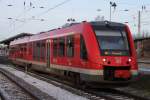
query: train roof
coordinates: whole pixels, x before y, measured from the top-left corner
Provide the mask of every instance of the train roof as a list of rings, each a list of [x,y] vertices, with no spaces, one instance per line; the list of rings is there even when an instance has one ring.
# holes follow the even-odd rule
[[[10,45],[20,44],[34,41],[43,40],[49,38],[53,38],[61,36],[65,34],[71,34],[69,35],[76,33],[80,33],[82,30],[82,25],[79,23],[71,23],[69,24],[64,26],[63,24],[62,28],[58,28],[50,30],[43,32],[38,33],[31,36],[26,37],[22,38],[19,38],[11,42]]]
[[[93,25],[105,26],[106,24],[110,24],[112,26],[125,26],[125,24],[117,22],[107,21],[91,21],[90,23]]]
[[[80,23],[72,23],[63,25],[61,28],[53,29],[45,32],[41,32],[37,34],[27,37],[26,37],[12,41],[10,45],[18,44],[22,44],[23,43],[35,41],[42,40],[49,38],[53,38],[68,34],[72,35],[70,34],[81,33],[83,30],[83,28],[82,28],[84,24],[84,23],[88,23],[94,28],[98,28],[105,29],[107,25],[108,25],[114,28],[118,28],[120,29],[124,27],[126,25],[119,23],[107,21],[103,21],[89,22],[84,21]],[[102,27],[97,27],[100,26]]]
[[[109,28],[114,29],[120,30],[125,29],[123,28],[127,25],[121,23],[108,21],[93,21],[95,22],[90,22],[91,26],[92,24],[93,29],[99,29],[104,30]]]

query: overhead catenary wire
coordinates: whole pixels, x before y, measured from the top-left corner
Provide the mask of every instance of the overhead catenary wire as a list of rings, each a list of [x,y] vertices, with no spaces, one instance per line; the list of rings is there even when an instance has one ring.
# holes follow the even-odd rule
[[[13,18],[15,19],[13,20],[18,19],[18,20],[15,20],[18,21],[14,24],[16,24],[16,28],[18,29],[17,27],[18,25],[20,29],[21,28],[27,25],[25,25],[26,24],[31,21],[35,19],[35,20],[41,18],[40,16],[44,17],[44,21],[45,19],[45,17],[43,15],[51,13],[49,12],[53,10],[54,10],[54,9],[59,7],[71,1],[72,0],[64,0],[64,1],[62,0],[62,3],[61,1],[57,3],[50,7],[46,6],[46,8],[40,11],[38,10],[39,11],[35,13],[33,9],[32,11],[32,8],[28,8],[29,6],[30,1],[32,2],[32,5],[33,3],[35,7],[37,4],[37,8],[39,4],[40,5],[44,6],[41,4],[45,3],[46,0],[23,0],[23,1],[27,1],[26,3],[26,5],[28,1],[28,5],[25,10],[26,11],[20,12],[22,13],[17,16],[19,18]],[[113,0],[103,0],[105,1],[109,4],[110,1],[115,1],[117,3],[118,7],[121,6],[126,7],[126,5],[129,5],[128,10],[129,8],[129,12],[127,12],[127,15],[130,15],[131,17],[130,19],[126,19],[128,20],[132,19],[133,20],[132,22],[135,22],[137,19],[137,15],[136,17],[137,13],[137,10],[138,8],[139,9],[137,6],[138,6],[140,5],[136,5],[131,2],[122,1],[116,0],[117,1]],[[21,17],[25,14],[26,14],[26,18]],[[25,21],[22,23],[20,23],[20,21],[19,20],[23,20]],[[133,24],[130,22],[132,21],[125,21],[130,23],[128,24]],[[0,2],[3,1],[5,0],[0,0]],[[135,8],[136,6],[137,9],[133,9],[134,8]],[[120,12],[114,11],[117,13],[118,13]],[[32,15],[29,13],[32,12]],[[143,16],[141,17],[145,17],[147,16]],[[34,17],[34,18],[32,17],[33,15]],[[46,16],[47,20],[48,18]],[[17,22],[19,21],[19,23]],[[22,25],[20,24],[22,24],[24,25]],[[23,3],[22,4],[23,6]]]
[[[43,12],[38,14],[37,17],[41,16],[56,8],[57,8],[69,2],[70,1],[72,0],[66,0],[62,2],[53,6],[53,7],[48,8],[47,10]]]
[[[36,16],[36,18],[49,12],[52,10],[56,9],[56,8],[61,6],[69,2],[70,1],[72,0],[66,0],[62,2],[57,4],[52,7],[49,8],[45,11],[39,14],[34,16],[35,18]],[[24,26],[26,26],[24,25],[33,19],[33,15],[32,17],[26,19],[26,20],[23,24],[18,26],[19,28],[19,29]],[[30,10],[30,9],[29,8],[29,10]]]

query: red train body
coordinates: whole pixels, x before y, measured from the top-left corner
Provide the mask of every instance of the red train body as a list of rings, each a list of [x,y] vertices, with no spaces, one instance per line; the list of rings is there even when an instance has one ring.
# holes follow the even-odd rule
[[[62,75],[67,77],[69,76],[81,81],[88,82],[96,82],[120,83],[129,82],[133,80],[137,77],[138,73],[138,68],[136,60],[136,54],[133,41],[130,30],[129,30],[128,26],[120,23],[111,22],[105,21],[100,22],[85,22],[73,24],[70,24],[70,26],[49,31],[41,33],[31,36],[22,38],[11,42],[10,47],[10,51],[9,56],[11,60],[12,58],[13,63],[21,65],[26,65],[34,69],[38,70],[57,74]]]

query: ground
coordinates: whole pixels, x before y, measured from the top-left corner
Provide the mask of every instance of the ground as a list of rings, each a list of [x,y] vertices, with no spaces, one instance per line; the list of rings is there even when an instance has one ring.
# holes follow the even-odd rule
[[[143,93],[138,95],[142,95],[142,94],[145,95],[150,96],[150,59],[144,59],[146,60],[142,59],[141,61],[146,61],[147,63],[146,64],[142,63],[137,64],[139,65],[139,70],[145,69],[147,72],[145,75],[144,73],[140,71],[140,76],[136,82],[132,84],[131,83],[129,87],[136,89],[143,92]]]

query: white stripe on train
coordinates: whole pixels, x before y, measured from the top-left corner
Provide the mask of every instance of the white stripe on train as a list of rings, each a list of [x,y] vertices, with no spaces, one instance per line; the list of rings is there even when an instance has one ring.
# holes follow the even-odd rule
[[[58,65],[54,64],[50,64],[50,68],[53,68],[61,70],[66,70],[70,71],[77,72],[90,75],[103,75],[103,70],[91,69],[78,68],[70,66]],[[37,65],[45,66],[46,68],[46,63],[35,61],[30,61],[22,59],[15,59],[18,61],[27,63],[31,63]],[[130,70],[132,74],[133,75],[137,75],[138,73],[138,71],[136,70]]]

